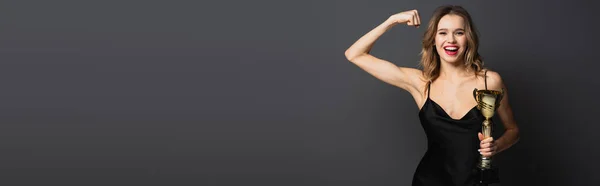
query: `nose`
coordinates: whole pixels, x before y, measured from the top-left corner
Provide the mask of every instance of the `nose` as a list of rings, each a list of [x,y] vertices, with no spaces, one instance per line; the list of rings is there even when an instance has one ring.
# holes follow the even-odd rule
[[[456,42],[455,38],[453,34],[450,34],[448,37],[448,42],[451,43],[455,43]]]
[[[451,43],[455,43],[456,41],[456,37],[455,39],[454,34],[448,34],[448,42]]]

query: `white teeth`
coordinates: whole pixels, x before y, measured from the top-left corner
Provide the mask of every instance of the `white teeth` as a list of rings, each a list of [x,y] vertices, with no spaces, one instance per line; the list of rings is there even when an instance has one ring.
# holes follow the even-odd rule
[[[445,47],[446,50],[452,50],[453,51],[459,49],[456,47]]]

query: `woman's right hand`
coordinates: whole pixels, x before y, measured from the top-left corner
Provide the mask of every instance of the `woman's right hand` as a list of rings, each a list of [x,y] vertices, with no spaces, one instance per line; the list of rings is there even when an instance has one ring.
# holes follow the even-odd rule
[[[395,22],[393,23],[401,24],[405,23],[410,26],[414,26],[418,28],[421,23],[420,17],[418,11],[416,10],[409,10],[399,13],[395,14],[389,17],[389,20]]]
[[[375,77],[385,82],[408,91],[414,97],[417,104],[423,104],[422,98],[423,92],[421,91],[425,83],[422,79],[422,71],[418,69],[414,68],[397,66],[396,64],[374,56],[369,53],[377,39],[394,25],[407,23],[408,25],[418,27],[421,22],[417,10],[411,10],[392,15],[382,23],[361,37],[345,51],[345,55],[348,60]]]

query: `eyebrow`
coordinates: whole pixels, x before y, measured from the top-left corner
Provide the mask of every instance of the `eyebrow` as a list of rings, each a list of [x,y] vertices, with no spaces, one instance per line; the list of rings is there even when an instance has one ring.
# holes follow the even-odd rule
[[[446,31],[449,29],[443,28],[442,29],[438,29],[438,31]],[[456,31],[464,31],[464,29],[460,28],[458,29],[454,30]]]

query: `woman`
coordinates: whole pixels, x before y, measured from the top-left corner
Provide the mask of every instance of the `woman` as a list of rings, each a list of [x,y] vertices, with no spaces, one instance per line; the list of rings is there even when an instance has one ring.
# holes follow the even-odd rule
[[[348,60],[380,80],[408,91],[413,97],[420,110],[419,117],[428,139],[428,149],[418,166],[413,178],[413,185],[472,185],[474,181],[474,175],[473,170],[476,166],[480,154],[486,157],[491,157],[509,148],[518,141],[519,131],[509,104],[506,88],[503,83],[500,75],[496,72],[484,69],[481,57],[478,53],[478,37],[470,16],[466,10],[459,6],[443,6],[436,9],[429,23],[423,39],[422,57],[420,63],[423,70],[397,66],[392,63],[368,54],[374,43],[380,36],[394,25],[401,24],[418,27],[422,23],[417,10],[411,10],[399,13],[391,16],[381,24],[363,36],[344,52]],[[484,139],[481,133],[481,124],[484,118],[476,106],[477,104],[473,97],[473,88],[497,90],[504,89],[504,96],[496,113],[501,120],[506,130],[501,137],[496,140],[491,137]]]

